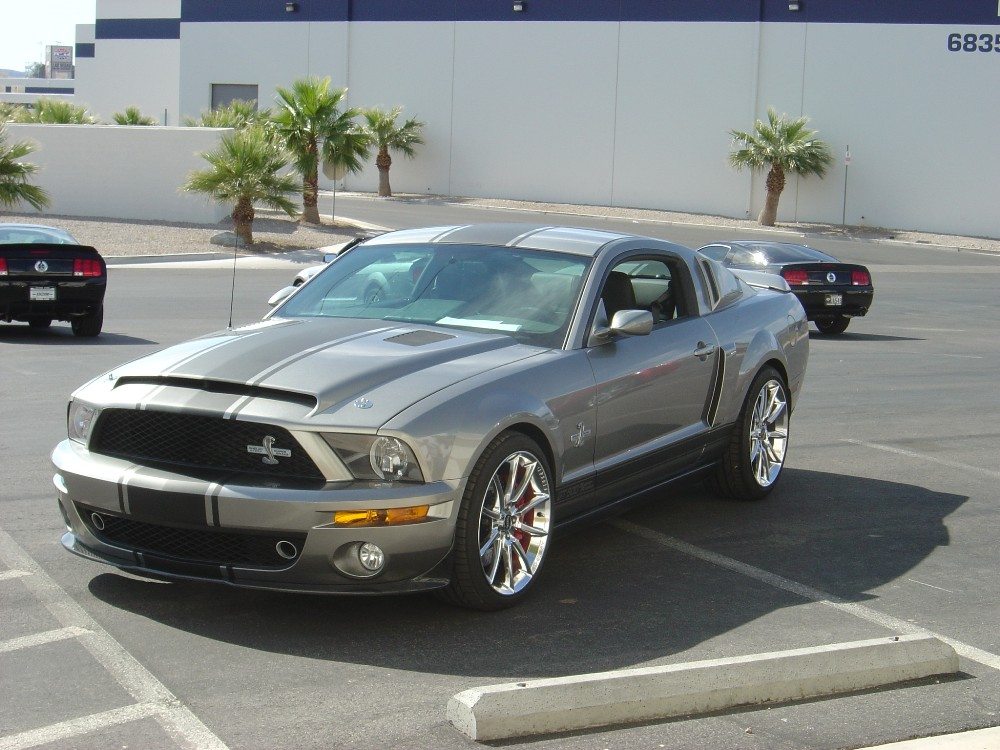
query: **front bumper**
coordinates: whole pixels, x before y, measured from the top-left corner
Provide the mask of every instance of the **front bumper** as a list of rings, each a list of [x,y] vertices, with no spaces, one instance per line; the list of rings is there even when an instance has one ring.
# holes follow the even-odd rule
[[[803,306],[809,320],[820,320],[844,316],[855,317],[865,316],[872,303],[874,292],[872,288],[848,288],[830,285],[832,286],[811,286],[804,290],[793,289],[793,292]],[[842,303],[838,305],[831,305],[827,304],[830,294],[841,295]]]
[[[226,583],[237,586],[301,592],[375,594],[426,590],[448,585],[448,563],[462,487],[461,481],[418,484],[332,483],[320,489],[253,487],[207,481],[146,467],[91,452],[67,439],[53,450],[54,482],[67,531],[62,538],[63,547],[77,555],[138,573]],[[430,520],[406,525],[375,527],[332,527],[333,511],[415,506],[431,505]],[[386,557],[385,567],[376,575],[361,577],[357,566],[345,564],[364,541],[379,545]],[[279,554],[273,554],[277,541],[293,544],[295,555]]]

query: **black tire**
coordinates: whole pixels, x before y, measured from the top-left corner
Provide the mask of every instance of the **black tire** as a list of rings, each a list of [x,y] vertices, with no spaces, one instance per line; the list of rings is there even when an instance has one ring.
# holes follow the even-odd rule
[[[492,441],[476,464],[463,496],[456,526],[451,582],[448,587],[439,591],[439,596],[450,603],[467,608],[485,611],[500,610],[517,604],[533,590],[551,544],[551,508],[554,502],[552,475],[546,455],[535,441],[518,432],[504,432]],[[513,546],[505,547],[503,522],[490,520],[484,513],[484,506],[494,487],[494,477],[503,484],[505,471],[509,473],[512,460],[526,462],[515,470],[513,485],[520,484],[530,477],[538,480],[537,485],[549,499],[531,512],[526,523],[545,528],[545,536],[515,531],[517,527],[506,526],[507,536],[522,534],[529,540],[527,548],[521,540],[519,546],[527,552],[528,567],[517,557]],[[485,555],[480,555],[484,535],[492,539],[491,531],[502,534]],[[522,507],[527,507],[542,496],[534,491],[537,482],[531,482]],[[486,568],[492,559],[497,559],[492,580]],[[506,565],[513,560],[509,573]],[[506,558],[505,551],[511,553],[512,558]],[[521,578],[514,585],[515,575]],[[518,470],[531,473],[516,474]],[[505,580],[509,580],[512,585],[506,586]]]
[[[763,367],[754,379],[749,389],[731,438],[721,461],[707,481],[711,490],[722,497],[744,501],[752,501],[761,499],[771,492],[780,479],[787,452],[789,425],[787,386],[782,377],[773,367]],[[777,467],[777,474],[764,485],[757,477],[753,463],[752,451],[753,445],[751,434],[753,428],[755,407],[765,388],[774,385],[778,386],[784,405],[784,439],[781,450],[781,459]]]
[[[72,319],[71,324],[73,334],[79,337],[95,337],[99,335],[103,326],[103,315],[104,317],[103,304],[92,313],[86,316]]]
[[[816,320],[815,323],[820,333],[827,335],[835,335],[844,333],[850,324],[850,317],[846,316],[840,316],[832,319]]]
[[[28,321],[29,326],[33,329],[45,329],[50,327],[53,322],[51,318],[33,318]]]

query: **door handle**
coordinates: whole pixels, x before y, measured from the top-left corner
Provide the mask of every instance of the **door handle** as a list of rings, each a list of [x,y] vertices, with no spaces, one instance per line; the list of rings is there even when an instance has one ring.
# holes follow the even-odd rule
[[[701,361],[705,361],[705,359],[716,351],[717,347],[713,344],[708,344],[700,341],[694,352],[694,356],[698,357]]]

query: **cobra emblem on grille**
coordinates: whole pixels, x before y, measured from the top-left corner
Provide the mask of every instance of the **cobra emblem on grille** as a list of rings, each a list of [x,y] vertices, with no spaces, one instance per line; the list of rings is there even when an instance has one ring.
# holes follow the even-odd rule
[[[276,438],[270,435],[264,437],[261,445],[247,445],[246,449],[248,453],[263,456],[262,463],[269,465],[277,465],[279,462],[276,457],[291,458],[291,452],[289,449],[277,448],[274,445]]]

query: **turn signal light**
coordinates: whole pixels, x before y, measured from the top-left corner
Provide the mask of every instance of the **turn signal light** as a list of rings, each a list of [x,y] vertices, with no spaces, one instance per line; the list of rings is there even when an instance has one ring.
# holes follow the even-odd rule
[[[338,511],[334,513],[334,525],[346,527],[364,527],[401,525],[425,521],[429,511],[428,505],[410,507],[374,510]]]
[[[100,262],[94,259],[83,259],[79,258],[74,260],[73,273],[74,277],[98,277],[102,275],[102,270]]]
[[[782,276],[789,285],[804,285],[808,284],[808,274],[806,270],[789,269],[782,271]]]
[[[0,258],[0,276],[4,276],[8,275],[8,271],[7,262],[5,258]]]
[[[859,286],[868,286],[872,283],[868,272],[859,270],[853,270],[851,274],[852,285]]]

